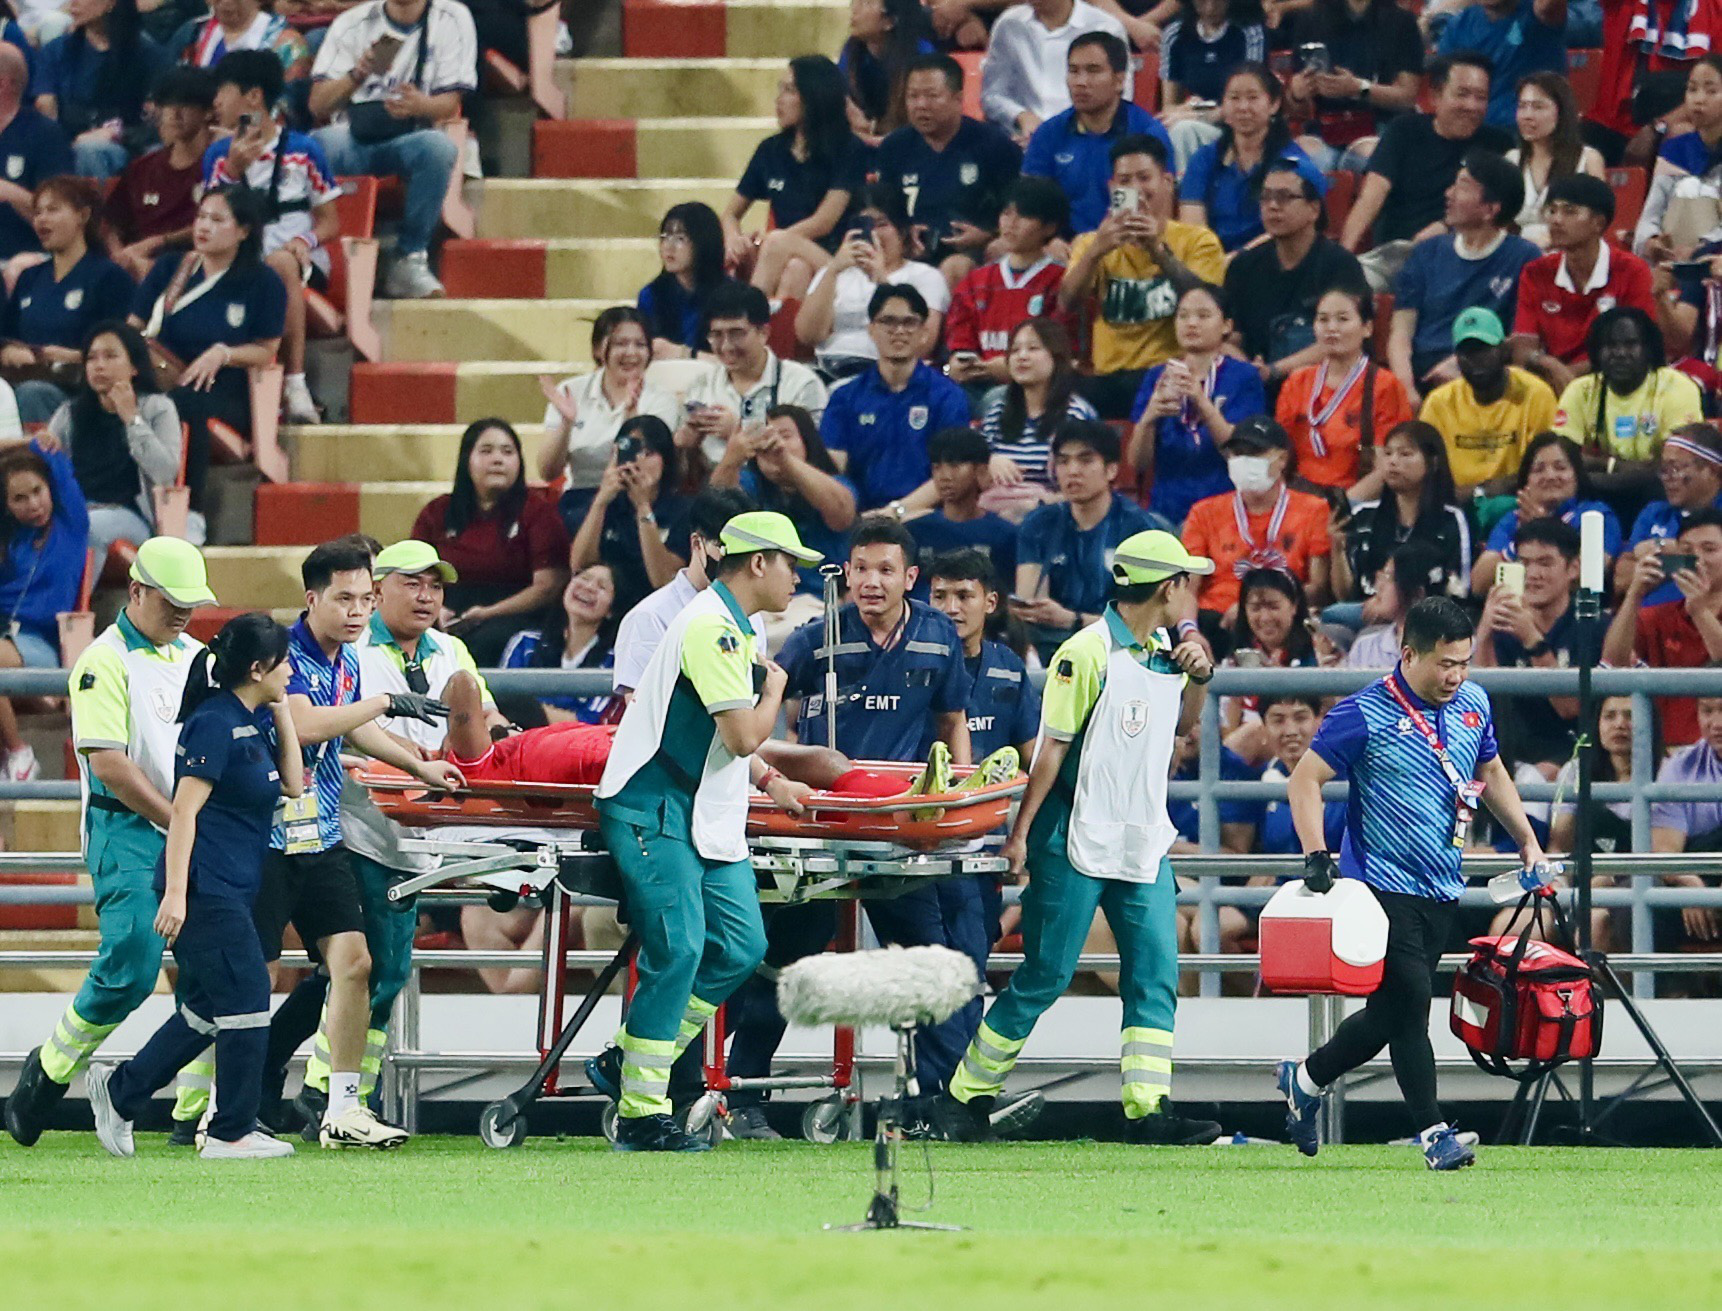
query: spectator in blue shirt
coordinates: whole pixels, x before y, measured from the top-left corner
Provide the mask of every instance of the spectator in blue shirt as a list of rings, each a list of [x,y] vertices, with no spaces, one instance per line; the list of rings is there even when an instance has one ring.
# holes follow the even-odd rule
[[[919,488],[931,475],[926,442],[932,432],[969,423],[969,404],[962,388],[917,358],[929,310],[925,297],[910,284],[884,284],[876,290],[868,306],[869,332],[879,352],[878,363],[833,391],[821,421],[821,434],[838,467],[856,487],[862,511],[897,502]]]
[[[1067,57],[1067,85],[1073,107],[1046,120],[1033,133],[1023,159],[1023,173],[1055,180],[1071,202],[1068,236],[1097,229],[1110,208],[1111,147],[1125,136],[1147,134],[1160,140],[1171,157],[1172,143],[1165,129],[1153,115],[1124,98],[1130,58],[1125,42],[1108,31],[1087,32],[1071,42]]]
[[[1617,559],[1614,575],[1615,595],[1624,595],[1639,557],[1650,552],[1673,548],[1690,513],[1722,507],[1722,434],[1713,423],[1699,422],[1681,426],[1668,435],[1659,456],[1658,473],[1665,499],[1646,505],[1635,520],[1626,544],[1630,548]],[[1642,605],[1649,606],[1680,599],[1682,594],[1672,581],[1667,579],[1646,595]]]
[[[1172,134],[1177,166],[1181,172],[1198,148],[1215,138],[1218,108],[1231,70],[1245,63],[1263,64],[1267,56],[1267,38],[1260,7],[1249,0],[1180,0],[1177,16],[1164,27],[1159,54],[1163,114]]]
[[[1471,594],[1484,597],[1492,585],[1498,563],[1516,559],[1514,540],[1522,524],[1545,518],[1556,518],[1578,532],[1582,513],[1595,509],[1603,514],[1604,553],[1609,562],[1619,555],[1622,547],[1622,530],[1613,509],[1596,497],[1579,446],[1570,438],[1554,432],[1543,432],[1532,438],[1522,456],[1516,479],[1517,504],[1495,523],[1472,571]]]
[[[1567,0],[1481,0],[1462,9],[1444,28],[1436,52],[1443,55],[1469,51],[1487,56],[1494,64],[1486,122],[1504,130],[1514,129],[1519,83],[1528,74],[1541,71],[1566,72]]]
[[[650,324],[652,359],[693,359],[706,350],[706,304],[713,290],[735,281],[725,273],[724,231],[716,212],[701,202],[686,202],[670,207],[661,221],[658,238],[661,272],[640,290],[636,303]]]
[[[927,445],[932,472],[931,485],[938,504],[932,510],[905,520],[917,546],[921,575],[916,594],[924,600],[932,578],[928,567],[933,559],[961,549],[977,549],[986,555],[997,578],[1015,578],[1017,528],[1012,522],[982,508],[981,497],[986,484],[990,454],[985,436],[970,427],[951,427],[935,433]]]
[[[22,252],[39,250],[39,241],[24,215],[29,212],[33,189],[48,177],[74,172],[72,151],[60,125],[23,102],[29,75],[24,56],[15,47],[0,43],[0,261]]]
[[[850,35],[838,55],[837,66],[846,79],[851,104],[865,125],[857,128],[876,138],[892,133],[906,122],[905,85],[913,58],[934,52],[927,13],[920,0],[856,0],[850,7]]]
[[[1265,737],[1272,755],[1260,776],[1261,781],[1285,781],[1309,747],[1323,715],[1318,697],[1280,692],[1261,697],[1260,708]],[[1302,855],[1302,848],[1294,830],[1290,807],[1285,801],[1271,800],[1254,804],[1254,852],[1273,855]],[[1343,839],[1346,816],[1346,801],[1337,799],[1323,803],[1323,836],[1329,850],[1338,849]],[[1266,886],[1280,880],[1262,878]]]
[[[36,83],[36,108],[59,122],[72,142],[77,174],[100,180],[116,176],[154,135],[144,117],[144,105],[157,78],[171,62],[158,45],[142,32],[136,0],[109,0],[72,9],[73,29],[43,46]]]

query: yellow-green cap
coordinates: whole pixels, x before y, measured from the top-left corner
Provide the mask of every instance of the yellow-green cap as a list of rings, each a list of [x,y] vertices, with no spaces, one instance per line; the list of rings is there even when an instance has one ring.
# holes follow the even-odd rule
[[[129,573],[130,579],[162,592],[176,607],[187,608],[216,604],[216,598],[209,587],[206,563],[196,547],[182,539],[158,536],[147,540],[139,547]]]
[[[373,567],[373,575],[378,578],[393,573],[416,575],[435,569],[445,584],[458,582],[458,573],[452,565],[440,558],[436,549],[430,544],[414,539],[407,539],[388,546],[376,556]]]
[[[1126,584],[1160,582],[1177,574],[1210,575],[1215,570],[1212,560],[1190,554],[1179,539],[1170,532],[1150,530],[1134,534],[1118,545],[1113,554],[1112,570],[1115,581]]]
[[[720,541],[727,555],[764,551],[782,551],[803,564],[817,564],[825,558],[822,554],[805,546],[791,520],[781,513],[766,511],[751,511],[734,516],[725,525],[720,535]]]

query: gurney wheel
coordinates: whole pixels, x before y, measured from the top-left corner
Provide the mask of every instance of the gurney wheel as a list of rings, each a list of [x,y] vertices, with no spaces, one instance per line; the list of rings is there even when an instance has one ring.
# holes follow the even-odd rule
[[[845,1140],[850,1136],[850,1118],[842,1097],[830,1097],[807,1106],[802,1118],[802,1135],[806,1141],[821,1145],[828,1145]]]
[[[618,1108],[614,1102],[606,1102],[601,1114],[601,1132],[606,1139],[613,1144],[616,1140]]]
[[[724,1107],[720,1096],[708,1092],[689,1105],[686,1110],[677,1116],[683,1127],[690,1134],[707,1138],[714,1147],[721,1145],[724,1137]]]
[[[490,1103],[482,1112],[479,1125],[479,1135],[483,1143],[490,1149],[504,1149],[518,1146],[526,1138],[527,1126],[525,1117],[511,1113],[503,1102]]]

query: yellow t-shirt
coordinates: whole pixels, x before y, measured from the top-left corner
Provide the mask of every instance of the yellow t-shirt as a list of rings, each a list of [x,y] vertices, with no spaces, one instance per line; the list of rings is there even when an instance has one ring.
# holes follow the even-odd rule
[[[1555,425],[1556,407],[1553,391],[1541,378],[1512,366],[1503,396],[1491,405],[1479,405],[1469,383],[1460,378],[1439,386],[1425,398],[1420,417],[1441,432],[1456,486],[1467,487],[1515,475],[1531,438]]]
[[[1627,397],[1607,393],[1599,433],[1598,416],[1598,391],[1605,386],[1599,373],[1577,377],[1563,392],[1554,424],[1556,430],[1577,442],[1588,453],[1624,460],[1647,461],[1657,458],[1664,440],[1677,427],[1703,419],[1701,393],[1695,381],[1672,367],[1652,369],[1640,387]]]
[[[1093,297],[1092,362],[1096,373],[1147,369],[1178,354],[1174,323],[1178,292],[1149,253],[1140,246],[1124,244],[1100,258]],[[1191,272],[1216,286],[1224,280],[1225,254],[1218,237],[1208,228],[1170,220],[1165,224],[1163,240],[1168,251]],[[1076,237],[1069,259],[1073,267],[1096,239],[1092,232]]]

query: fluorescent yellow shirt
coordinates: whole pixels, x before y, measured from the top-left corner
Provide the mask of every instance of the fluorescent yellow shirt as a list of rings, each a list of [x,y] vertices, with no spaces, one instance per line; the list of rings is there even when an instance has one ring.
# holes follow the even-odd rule
[[[1703,419],[1700,389],[1691,378],[1670,366],[1652,370],[1638,389],[1624,398],[1608,391],[1599,425],[1599,391],[1606,390],[1600,374],[1588,374],[1574,380],[1563,393],[1553,427],[1576,442],[1588,453],[1623,460],[1646,461],[1656,459],[1667,435],[1677,427]]]
[[[1491,405],[1479,405],[1469,383],[1460,378],[1439,386],[1426,397],[1419,417],[1442,433],[1455,485],[1467,487],[1515,475],[1531,437],[1554,426],[1556,414],[1555,394],[1545,381],[1521,369],[1510,367],[1508,384],[1502,397]]]
[[[1099,259],[1091,302],[1095,311],[1092,332],[1092,362],[1096,373],[1147,369],[1178,354],[1174,325],[1178,293],[1155,260],[1140,246],[1124,243]],[[1218,237],[1208,228],[1169,220],[1164,227],[1164,243],[1169,252],[1190,271],[1215,286],[1224,280],[1225,254]],[[1070,263],[1073,267],[1094,243],[1094,233],[1079,235],[1071,248]]]
[[[738,625],[726,608],[725,612],[697,616],[688,623],[682,636],[681,668],[707,713],[714,715],[730,709],[747,708],[755,704],[753,684],[754,636],[751,630]]]

